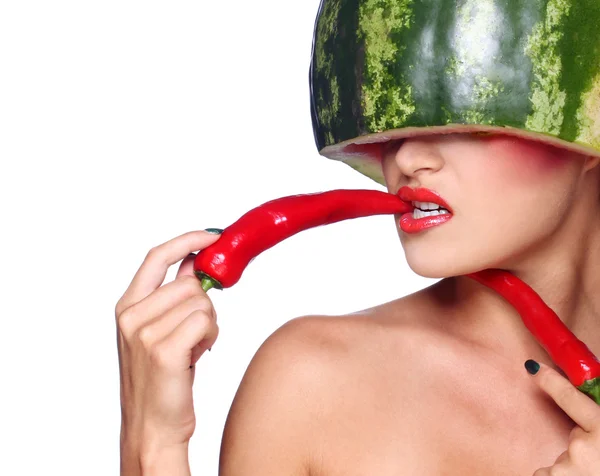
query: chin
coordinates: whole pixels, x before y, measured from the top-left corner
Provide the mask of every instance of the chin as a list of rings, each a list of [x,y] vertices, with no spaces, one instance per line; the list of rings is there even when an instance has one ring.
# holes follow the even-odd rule
[[[471,259],[463,260],[459,258],[456,254],[445,256],[440,253],[436,254],[428,253],[419,253],[411,256],[407,253],[407,263],[411,270],[422,277],[437,279],[464,275],[482,270],[489,267],[475,262]]]

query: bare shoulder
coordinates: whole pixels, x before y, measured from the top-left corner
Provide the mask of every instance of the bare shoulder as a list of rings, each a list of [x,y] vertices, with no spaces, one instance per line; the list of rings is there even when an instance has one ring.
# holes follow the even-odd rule
[[[332,398],[332,378],[340,378],[340,360],[344,360],[351,353],[352,337],[351,327],[344,317],[306,316],[289,321],[272,334],[255,354],[240,384],[229,413],[225,427],[221,449],[220,476],[241,476],[257,474],[276,474],[284,476],[308,476],[314,455],[313,449],[309,443],[322,424],[324,414]]]
[[[306,316],[289,321],[270,336],[257,352],[247,370],[234,400],[226,425],[222,444],[221,471],[222,476],[239,476],[250,474],[308,475],[310,470],[321,459],[319,438],[314,436],[337,431],[330,423],[340,416],[340,398],[349,405],[364,398],[361,392],[373,390],[389,381],[390,372],[397,376],[411,369],[411,362],[420,343],[427,338],[427,328],[415,313],[419,310],[414,297],[409,297],[349,315],[337,316]],[[271,448],[265,458],[264,448]],[[363,386],[356,386],[358,380]]]
[[[257,474],[277,474],[283,476],[304,476],[376,474],[439,474],[442,469],[449,474],[482,474],[491,466],[501,467],[506,453],[526,445],[524,428],[545,427],[541,435],[557,433],[569,435],[564,422],[534,414],[522,403],[528,377],[522,375],[521,365],[513,366],[508,358],[485,350],[461,330],[461,309],[454,307],[443,283],[388,303],[348,315],[336,316],[306,316],[288,322],[272,334],[256,353],[242,381],[228,417],[222,443],[221,476],[247,476]],[[490,392],[489,382],[494,382],[494,391]],[[519,405],[506,404],[518,401]]]

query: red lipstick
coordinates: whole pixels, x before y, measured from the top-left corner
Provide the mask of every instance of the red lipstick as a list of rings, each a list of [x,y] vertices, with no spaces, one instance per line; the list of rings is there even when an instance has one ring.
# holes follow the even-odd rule
[[[402,187],[397,194],[403,201],[410,202],[426,202],[436,204],[450,212],[444,214],[419,218],[415,218],[413,213],[407,213],[402,215],[400,221],[400,227],[405,233],[410,234],[418,233],[426,229],[444,224],[452,218],[452,210],[445,200],[434,191],[424,188],[411,189],[410,187]]]
[[[452,212],[451,208],[441,196],[435,192],[431,190],[424,188],[411,189],[410,187],[405,186],[400,189],[397,194],[403,201],[412,202],[416,201],[423,202],[428,202],[437,204],[449,211]]]

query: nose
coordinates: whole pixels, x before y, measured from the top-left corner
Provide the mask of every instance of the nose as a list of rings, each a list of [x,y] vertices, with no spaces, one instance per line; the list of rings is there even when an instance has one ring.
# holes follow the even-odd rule
[[[444,160],[435,142],[422,138],[412,138],[404,141],[395,154],[395,162],[398,167],[401,174],[407,177],[417,177],[424,174],[434,173],[440,170],[444,165]]]

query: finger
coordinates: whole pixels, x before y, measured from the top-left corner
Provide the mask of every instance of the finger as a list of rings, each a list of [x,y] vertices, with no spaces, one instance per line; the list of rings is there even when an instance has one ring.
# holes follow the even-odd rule
[[[533,476],[573,476],[580,475],[580,472],[574,472],[573,467],[568,463],[564,464],[556,464],[550,467],[542,468],[536,471]]]
[[[541,468],[536,471],[533,475],[534,476],[549,476],[551,475],[550,471],[550,467],[544,467],[546,468]]]
[[[184,319],[162,342],[161,344],[170,349],[175,354],[182,354],[191,360],[192,351],[196,346],[200,345],[203,353],[206,349],[211,347],[218,335],[218,328],[215,321],[205,311],[195,311]]]
[[[194,273],[193,268],[193,264],[196,257],[196,253],[190,253],[182,262],[178,270],[176,277],[179,277],[185,275],[193,275]],[[222,234],[224,230],[216,228],[210,228],[205,230],[203,230],[209,233],[218,235]]]
[[[182,276],[193,276],[194,274],[193,269],[193,265],[196,257],[196,253],[190,253],[187,257],[183,259],[182,263],[180,265],[176,275],[176,279]]]
[[[568,461],[569,457],[568,451],[564,451],[566,452],[561,453],[554,463],[554,467],[555,466],[564,462]]]
[[[206,350],[211,351],[212,348],[217,339],[219,331],[218,324],[215,327],[216,333],[211,334],[210,338],[205,339],[198,344],[192,351],[190,365],[194,366],[200,358],[205,352]]]
[[[581,427],[577,426],[571,430],[569,437],[569,443],[576,439],[580,439],[585,437],[586,436],[590,434],[584,430]]]
[[[204,231],[186,233],[152,249],[147,255],[144,261],[136,273],[128,288],[117,305],[117,315],[124,310],[143,299],[150,294],[162,284],[170,266],[183,259],[193,251],[203,249],[217,241],[220,236]]]
[[[139,331],[142,327],[147,325],[187,300],[197,296],[201,296],[206,297],[206,294],[202,288],[201,283],[195,276],[182,276],[167,284],[159,288],[139,302],[132,305],[120,314],[117,318],[121,331],[130,336]]]
[[[533,476],[549,476],[550,474],[550,467],[546,467],[548,468],[542,468],[538,469],[534,474],[533,472]]]
[[[148,347],[163,339],[168,335],[193,312],[199,311],[206,312],[215,322],[217,317],[215,310],[209,298],[205,295],[195,295],[169,310],[163,315],[156,318],[140,329],[139,334],[139,339]]]
[[[598,428],[600,420],[600,407],[586,395],[581,392],[576,388],[565,378],[548,366],[530,360],[526,362],[526,367],[529,373],[534,375],[534,380],[537,385],[554,400],[557,405],[578,425],[588,433]]]
[[[533,476],[575,476],[581,474],[578,472],[573,472],[572,466],[568,462],[564,463],[560,462],[562,463],[555,464],[550,467],[541,468],[536,471]]]

